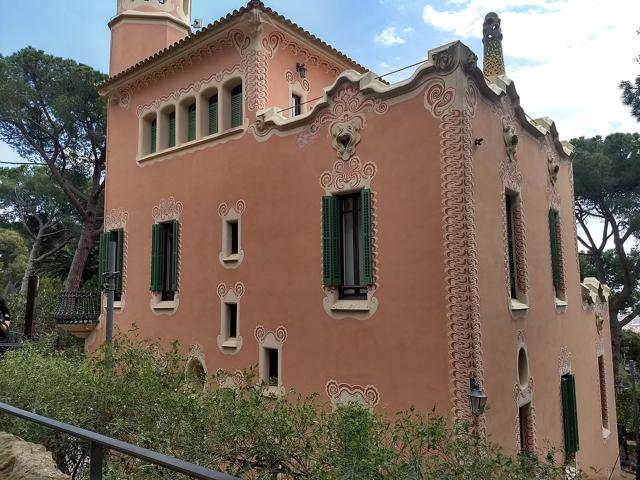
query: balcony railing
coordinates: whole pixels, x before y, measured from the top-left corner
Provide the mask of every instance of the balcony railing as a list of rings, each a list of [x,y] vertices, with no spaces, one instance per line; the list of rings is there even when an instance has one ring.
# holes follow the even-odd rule
[[[76,292],[61,292],[58,297],[52,316],[59,325],[70,325],[77,324],[84,325],[97,324],[100,313],[100,291],[78,291]]]

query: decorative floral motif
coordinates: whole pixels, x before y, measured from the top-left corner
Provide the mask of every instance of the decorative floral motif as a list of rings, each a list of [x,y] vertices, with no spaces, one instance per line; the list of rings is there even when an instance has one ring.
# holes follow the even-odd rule
[[[472,135],[471,120],[475,113],[477,97],[476,86],[472,83],[468,84],[464,93],[461,109],[454,107],[455,90],[447,85],[443,78],[435,78],[427,82],[425,96],[425,107],[440,121],[441,139],[440,143],[445,281],[449,344],[450,390],[453,404],[452,411],[455,420],[471,422],[471,411],[468,394],[469,376],[473,376],[483,385],[483,367],[479,304],[477,245],[475,238],[475,226],[473,165],[471,153]],[[479,420],[480,432],[484,431],[484,417]]]
[[[354,189],[369,185],[371,181],[376,174],[377,170],[375,163],[371,162],[367,162],[363,164],[357,155],[346,161],[339,160],[335,162],[331,171],[326,171],[321,175],[320,184],[327,193],[349,189]]]
[[[223,218],[226,217],[230,210],[229,204],[222,202],[218,208],[218,212],[219,216]],[[244,212],[246,206],[246,202],[241,199],[236,202],[234,209],[239,216]]]
[[[281,345],[286,341],[287,335],[287,329],[283,326],[279,326],[273,331],[267,330],[261,325],[257,325],[254,332],[254,336],[261,345],[269,334],[273,335],[277,343]]]
[[[568,348],[563,346],[558,356],[557,364],[558,366],[559,376],[571,373],[572,369],[572,363],[571,354],[568,349]]]
[[[115,230],[121,228],[125,228],[128,220],[129,215],[127,211],[121,208],[111,209],[104,219],[105,231]]]
[[[238,301],[241,298],[245,291],[245,287],[242,282],[238,282],[233,286],[228,286],[222,281],[218,286],[216,290],[218,295],[220,299],[223,299],[232,289]]]
[[[262,45],[266,52],[269,58],[272,58],[279,48],[282,48],[301,58],[306,64],[323,69],[325,72],[329,72],[338,75],[343,69],[332,62],[315,54],[308,50],[303,46],[291,40],[283,33],[279,31],[274,31],[266,37],[262,39]]]
[[[295,73],[295,74],[291,71],[287,70],[285,73],[285,78],[287,82],[291,85],[296,84],[294,83],[299,83],[306,92],[310,92],[310,84],[307,78],[301,78],[299,74]]]
[[[262,51],[255,49],[250,49],[242,58],[241,66],[245,79],[245,99],[247,108],[251,111],[264,109],[267,103],[268,79],[268,72],[267,55]]]
[[[183,203],[175,200],[171,195],[168,199],[162,198],[158,205],[154,206],[152,210],[152,215],[156,223],[160,223],[172,220],[179,220],[181,214],[183,210]]]
[[[327,382],[325,389],[333,407],[343,404],[354,402],[373,409],[379,403],[380,397],[378,389],[372,385],[363,386],[359,385],[352,385],[345,383],[340,383],[332,379]]]
[[[220,388],[231,388],[235,389],[241,387],[245,382],[245,377],[243,372],[239,370],[233,372],[228,372],[220,368],[215,372],[215,379],[217,383]]]

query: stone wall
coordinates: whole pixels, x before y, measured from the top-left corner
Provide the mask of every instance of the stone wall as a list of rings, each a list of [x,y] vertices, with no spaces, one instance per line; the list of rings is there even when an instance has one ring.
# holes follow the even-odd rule
[[[6,433],[0,432],[0,479],[5,480],[68,480],[70,477],[58,471],[51,455],[43,446],[30,443],[23,440],[18,437]]]

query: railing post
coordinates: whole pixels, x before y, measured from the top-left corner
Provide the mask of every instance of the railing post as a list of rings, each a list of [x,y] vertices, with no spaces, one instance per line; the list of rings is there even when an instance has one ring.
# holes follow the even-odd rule
[[[103,476],[103,471],[104,449],[103,445],[97,442],[90,442],[90,480],[102,480]]]

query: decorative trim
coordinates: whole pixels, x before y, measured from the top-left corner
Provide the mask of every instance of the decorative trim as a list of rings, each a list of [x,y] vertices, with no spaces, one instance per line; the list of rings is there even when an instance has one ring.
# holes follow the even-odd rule
[[[340,383],[332,378],[326,383],[325,390],[333,408],[351,403],[357,403],[367,408],[374,409],[378,404],[380,400],[380,394],[377,388],[372,385],[360,386],[362,385],[353,385],[345,383]]]
[[[105,231],[108,231],[120,229],[121,228],[125,230],[129,215],[127,211],[122,208],[116,208],[110,210],[107,214],[104,219]]]
[[[241,329],[240,301],[246,289],[242,282],[238,282],[233,286],[228,286],[223,282],[217,286],[216,292],[221,301],[220,318],[220,333],[217,337],[217,344],[220,351],[226,355],[234,355],[240,352],[243,344],[243,337],[240,335]],[[235,338],[235,345],[224,345],[230,340],[227,334],[227,327],[225,323],[227,319],[225,308],[227,304],[237,304],[236,319],[237,336]]]
[[[159,204],[154,206],[152,210],[152,215],[155,223],[162,223],[175,220],[179,221],[183,208],[183,203],[180,201],[176,201],[172,195],[167,198],[169,199],[161,198]]]
[[[563,346],[561,349],[557,359],[558,371],[560,377],[564,375],[572,373],[572,356],[570,352],[566,346]]]
[[[375,162],[362,162],[358,156],[354,156],[348,160],[339,160],[334,162],[332,170],[323,172],[320,178],[320,184],[327,194],[335,193],[363,188],[370,188],[373,178],[377,172],[377,168]]]
[[[285,80],[291,85],[299,84],[302,89],[308,93],[311,89],[309,80],[305,78],[300,77],[298,72],[295,73],[289,70],[285,71]]]
[[[228,372],[220,368],[215,372],[215,380],[219,388],[226,388],[237,389],[241,387],[245,384],[245,376],[244,372],[240,370],[236,370],[233,372]]]
[[[254,336],[257,342],[261,345],[266,342],[267,338],[270,336],[272,336],[276,343],[280,346],[286,341],[288,333],[284,326],[278,326],[275,331],[267,330],[261,325],[256,325],[254,332]]]
[[[346,162],[351,156],[355,154],[356,145],[361,141],[360,131],[362,124],[362,118],[356,117],[349,121],[341,122],[335,122],[331,125],[330,132],[332,139],[332,147],[336,150],[338,158]]]
[[[481,330],[479,308],[480,299],[478,281],[478,257],[475,230],[474,187],[472,152],[471,146],[473,139],[471,121],[475,114],[478,92],[474,82],[467,82],[462,98],[456,99],[456,89],[448,84],[456,81],[458,76],[452,75],[447,77],[434,77],[427,82],[424,98],[424,106],[435,118],[440,119],[440,153],[442,200],[445,292],[449,343],[449,374],[452,414],[455,421],[472,421],[468,392],[469,377],[473,376],[482,386],[484,382]],[[480,433],[485,431],[484,416],[478,419]]]
[[[240,198],[231,208],[226,202],[221,203],[218,208],[218,214],[222,221],[222,232],[221,249],[219,255],[219,261],[222,266],[227,269],[236,269],[242,263],[245,254],[242,248],[242,215],[246,208],[246,202]],[[238,224],[238,253],[231,256],[226,247],[229,241],[226,223],[230,221],[236,221]]]
[[[290,39],[283,33],[279,31],[274,31],[262,39],[261,43],[269,58],[273,58],[278,49],[282,48],[297,56],[300,56],[304,63],[307,63],[312,66],[320,68],[326,72],[335,74],[336,76],[340,74],[343,69],[340,68],[334,63],[322,58],[309,50],[305,47]]]

